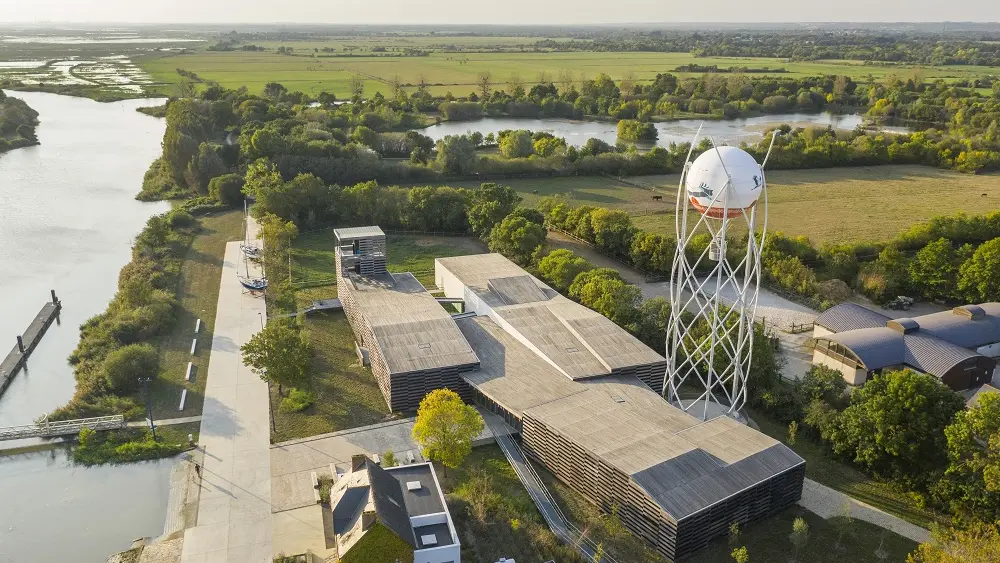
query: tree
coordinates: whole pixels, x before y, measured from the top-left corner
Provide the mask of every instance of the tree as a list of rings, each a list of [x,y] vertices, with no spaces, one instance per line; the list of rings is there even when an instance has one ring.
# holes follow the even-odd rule
[[[204,142],[199,145],[197,152],[188,164],[185,175],[185,179],[189,187],[200,192],[207,192],[210,180],[227,172],[227,168],[213,146]]]
[[[544,243],[547,232],[543,226],[532,222],[522,217],[508,216],[489,233],[489,249],[493,252],[497,252],[509,258],[513,261],[523,266],[529,264],[535,251]]]
[[[511,132],[503,137],[499,144],[499,151],[502,156],[506,158],[522,158],[527,157],[534,153],[534,147],[530,132],[523,130],[517,130]]]
[[[859,273],[858,283],[862,292],[876,302],[883,302],[906,292],[910,276],[907,259],[900,250],[892,246],[888,246],[879,253],[875,261],[862,266]]]
[[[975,522],[966,530],[951,528],[934,530],[930,542],[921,544],[907,559],[907,563],[994,563],[1000,560],[1000,521],[992,524],[988,523]]]
[[[636,286],[626,282],[614,271],[606,268],[597,268],[580,274],[570,287],[570,295],[579,299],[580,303],[600,313],[614,322],[632,332],[637,332],[638,312],[638,307],[642,299],[641,290]],[[613,272],[613,276],[607,273]]]
[[[809,536],[809,525],[802,517],[796,517],[793,523],[792,532],[789,537],[789,538],[793,545],[795,553],[795,560],[798,560],[798,555],[808,542]]]
[[[477,78],[477,83],[481,97],[484,101],[488,100],[491,90],[493,82],[491,73],[487,71],[479,74]]]
[[[592,559],[593,563],[602,563],[605,556],[605,552],[603,546],[603,542],[599,542],[594,550],[593,558]]]
[[[958,412],[953,422],[943,430],[946,437],[949,462],[941,488],[957,512],[964,512],[985,521],[1000,520],[1000,393],[982,393],[974,407]]]
[[[835,426],[831,431],[831,441],[834,451],[843,455],[850,455],[855,463],[877,474],[899,478],[931,478],[933,472],[942,468],[946,462],[944,429],[964,406],[963,399],[932,376],[905,369],[901,371],[885,373],[869,381],[851,395],[851,404],[841,413]]]
[[[797,421],[794,420],[789,423],[787,431],[787,443],[790,445],[795,445],[797,439],[798,425]]]
[[[959,276],[959,289],[972,301],[987,301],[996,300],[1000,294],[1000,238],[995,238],[980,245],[975,251],[972,257],[961,266]]]
[[[436,389],[425,396],[421,401],[412,433],[413,438],[421,445],[424,457],[442,464],[445,468],[445,475],[448,467],[457,468],[470,452],[472,440],[481,433],[484,427],[484,422],[476,409],[463,403],[457,393],[448,389]]]
[[[226,174],[212,178],[208,185],[209,194],[212,198],[221,203],[228,206],[234,206],[240,203],[244,198],[242,191],[244,183],[244,177],[238,174]]]
[[[109,386],[115,393],[124,394],[134,391],[137,387],[139,378],[156,377],[159,365],[159,358],[155,349],[150,344],[130,344],[117,349],[109,353],[103,361],[102,368],[106,380]]]
[[[735,549],[734,549],[731,554],[732,559],[737,563],[749,563],[750,559],[748,551],[745,545]]]
[[[834,369],[821,365],[812,365],[802,378],[796,381],[794,385],[805,401],[820,400],[832,406],[839,406],[843,403],[847,388],[847,384],[840,372]]]
[[[909,263],[910,282],[914,287],[919,289],[924,296],[931,299],[953,299],[956,295],[956,276],[958,269],[955,253],[951,241],[941,238],[929,243],[916,253],[913,260]]]
[[[452,174],[465,174],[471,172],[477,164],[477,158],[475,145],[467,135],[450,135],[438,141],[436,146],[437,154],[437,162],[441,164],[445,172]]]
[[[617,129],[617,136],[619,140],[628,141],[655,141],[658,137],[657,128],[651,123],[628,119],[623,119],[618,122]]]
[[[542,278],[549,282],[559,291],[563,292],[567,291],[575,278],[581,273],[594,268],[590,262],[567,249],[558,249],[551,252],[541,259],[538,264],[538,271]]]
[[[281,84],[276,82],[268,82],[264,87],[263,92],[265,97],[271,98],[273,100],[279,100],[283,95],[287,93],[287,88]]]
[[[280,395],[283,385],[299,388],[308,387],[308,371],[312,353],[311,345],[305,332],[281,320],[268,322],[264,329],[252,336],[248,342],[241,347],[243,363],[263,380],[277,384]]]
[[[513,212],[522,199],[512,188],[492,183],[484,183],[472,193],[467,212],[469,225],[472,233],[484,241],[488,241],[490,233],[494,227]]]
[[[629,254],[631,244],[635,231],[630,215],[625,210],[615,210],[604,208],[599,208],[590,213],[590,220],[594,235],[594,242],[600,248],[613,255],[624,256]]]

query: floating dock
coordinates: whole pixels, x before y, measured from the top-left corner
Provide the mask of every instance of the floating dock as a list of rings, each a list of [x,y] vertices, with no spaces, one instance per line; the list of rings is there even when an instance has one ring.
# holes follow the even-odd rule
[[[22,335],[17,337],[17,342],[0,365],[0,396],[4,393],[18,371],[24,367],[30,354],[35,348],[50,325],[56,320],[61,309],[61,303],[57,298],[54,291],[52,291],[52,301],[44,304],[39,312]]]

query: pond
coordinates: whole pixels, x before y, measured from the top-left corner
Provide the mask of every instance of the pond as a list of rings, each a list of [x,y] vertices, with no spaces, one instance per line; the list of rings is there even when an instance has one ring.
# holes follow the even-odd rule
[[[104,105],[88,99],[49,94],[7,91],[8,95],[23,99],[41,115],[37,133],[41,145],[0,153],[0,344],[5,355],[54,289],[64,304],[58,324],[53,324],[29,359],[27,372],[18,373],[0,401],[0,426],[27,424],[67,402],[75,390],[75,380],[67,359],[78,341],[81,322],[104,310],[115,291],[119,271],[130,258],[132,241],[150,216],[170,209],[167,203],[141,203],[134,199],[148,165],[160,154],[165,121],[135,112],[136,107],[158,105],[162,100],[132,100]],[[165,492],[172,460],[132,466],[89,468],[74,467],[62,450],[0,458],[0,561],[103,561],[110,553],[128,547],[133,537],[161,534],[164,520]],[[4,449],[25,444],[16,442],[3,442]]]
[[[803,113],[781,114],[726,120],[705,120],[687,119],[655,123],[659,137],[655,145],[666,147],[671,143],[690,142],[701,125],[701,137],[712,137],[719,144],[737,144],[743,141],[753,142],[760,139],[763,131],[768,127],[785,123],[794,126],[832,126],[837,129],[852,130],[863,123],[863,117],[855,114],[840,115],[824,112],[809,114]],[[471,131],[478,131],[485,135],[507,129],[523,129],[549,132],[556,136],[565,138],[569,145],[580,147],[590,138],[597,138],[613,145],[617,142],[617,123],[611,122],[539,119],[488,118],[476,121],[444,122],[419,130],[423,134],[437,140],[449,135],[462,134]],[[896,133],[907,132],[905,128],[886,127],[884,131]]]

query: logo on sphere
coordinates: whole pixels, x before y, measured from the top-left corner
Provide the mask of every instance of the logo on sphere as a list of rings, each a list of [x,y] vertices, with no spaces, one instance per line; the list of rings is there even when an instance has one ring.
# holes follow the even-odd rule
[[[689,190],[689,196],[697,198],[711,198],[713,195],[713,190],[709,187],[707,183],[703,182],[694,190]]]

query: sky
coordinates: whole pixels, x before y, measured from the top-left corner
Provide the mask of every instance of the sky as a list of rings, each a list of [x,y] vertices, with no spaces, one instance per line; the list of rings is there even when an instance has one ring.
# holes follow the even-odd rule
[[[70,23],[317,23],[375,24],[422,23],[460,24],[587,24],[641,22],[877,22],[1000,21],[1000,0],[963,0],[959,4],[937,0],[844,0],[830,1],[792,0],[713,0],[709,2],[686,0],[515,0],[496,2],[469,0],[69,0],[0,0],[0,22],[27,23],[65,22]]]

